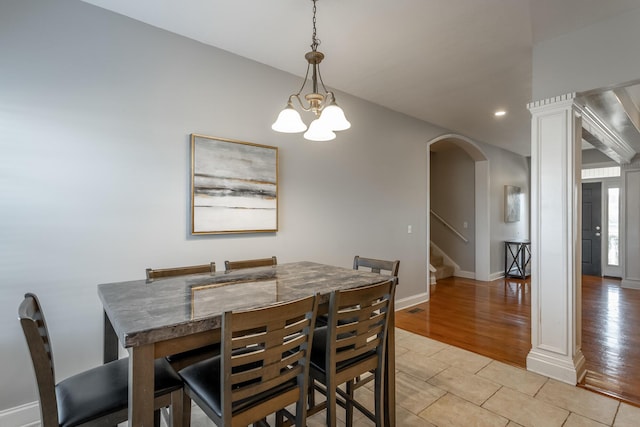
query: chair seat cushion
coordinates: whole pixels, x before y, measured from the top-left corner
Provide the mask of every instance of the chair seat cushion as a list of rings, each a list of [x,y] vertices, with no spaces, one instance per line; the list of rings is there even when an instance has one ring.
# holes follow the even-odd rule
[[[326,351],[328,327],[324,326],[325,327],[315,327],[314,332],[313,341],[310,360],[311,364],[310,366],[316,370],[326,375],[325,367],[326,365]],[[336,364],[336,373],[371,356],[375,355],[375,350],[371,350],[356,357],[342,361]]]
[[[65,379],[56,385],[55,390],[57,400],[60,426],[67,427],[72,427],[114,412],[126,408],[128,404],[128,358],[124,358],[97,367]],[[182,388],[182,381],[165,359],[156,359],[155,364],[155,397],[163,395]]]
[[[179,374],[192,394],[196,394],[192,398],[197,397],[196,402],[207,406],[220,417],[222,417],[221,388],[221,356],[217,356],[189,366],[179,371]],[[287,390],[297,387],[297,381],[294,379],[279,386],[254,396],[234,403],[232,410],[234,413],[243,411],[250,408],[254,405],[262,402],[270,397],[281,393]],[[251,368],[253,364],[248,364],[247,368]]]

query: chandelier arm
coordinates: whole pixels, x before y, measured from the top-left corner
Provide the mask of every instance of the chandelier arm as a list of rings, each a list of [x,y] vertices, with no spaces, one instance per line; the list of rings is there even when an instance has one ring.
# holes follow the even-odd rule
[[[329,104],[328,99],[329,94],[334,101],[335,97],[332,91],[327,90],[323,81],[320,70],[320,69],[319,65],[317,68],[317,72],[318,78],[319,80],[326,97],[323,104],[320,109],[320,111],[327,105]]]
[[[299,100],[299,96],[302,92],[304,88],[307,83],[310,68],[311,64],[309,63],[308,62],[306,72],[302,85],[299,90],[295,95]]]
[[[298,103],[299,104],[301,109],[306,112],[312,111],[312,109],[310,105],[307,107],[306,108],[300,97],[298,92],[298,94],[294,94],[290,95],[289,99],[290,101],[294,98],[297,99]]]

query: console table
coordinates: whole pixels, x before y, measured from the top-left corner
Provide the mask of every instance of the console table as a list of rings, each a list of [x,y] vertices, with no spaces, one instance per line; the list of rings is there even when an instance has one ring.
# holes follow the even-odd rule
[[[504,273],[505,277],[515,277],[523,279],[530,275],[529,265],[531,258],[530,240],[507,240],[505,243],[505,268]]]

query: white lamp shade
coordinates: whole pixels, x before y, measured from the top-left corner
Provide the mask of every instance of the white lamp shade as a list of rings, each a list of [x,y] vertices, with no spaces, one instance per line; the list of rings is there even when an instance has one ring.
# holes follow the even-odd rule
[[[279,114],[277,120],[273,123],[272,128],[274,131],[286,133],[294,133],[306,131],[307,127],[302,120],[300,114],[289,103]]]
[[[336,135],[332,130],[325,127],[320,119],[315,119],[310,125],[306,133],[305,131],[304,138],[312,141],[327,141],[335,139]]]
[[[322,111],[320,118],[325,126],[333,131],[340,131],[348,129],[351,127],[351,123],[347,120],[343,111],[333,100],[329,105],[325,107]]]

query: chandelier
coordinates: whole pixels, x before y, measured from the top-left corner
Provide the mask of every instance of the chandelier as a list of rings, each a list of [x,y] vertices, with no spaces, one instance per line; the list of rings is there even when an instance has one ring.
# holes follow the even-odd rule
[[[303,138],[314,141],[329,141],[336,137],[335,131],[346,130],[352,126],[346,118],[342,109],[337,105],[334,93],[326,89],[320,73],[320,64],[325,55],[317,50],[320,41],[316,36],[316,0],[313,0],[313,27],[311,51],[306,53],[305,57],[308,63],[305,77],[302,86],[297,93],[290,95],[286,106],[280,113],[272,128],[275,131],[287,133],[296,133],[306,131]],[[295,98],[303,111],[314,113],[316,117],[307,128],[299,113],[294,107],[293,101]],[[308,82],[311,70],[311,93],[304,95],[306,103],[302,101],[301,94]],[[319,84],[322,89],[323,93],[319,93]]]

